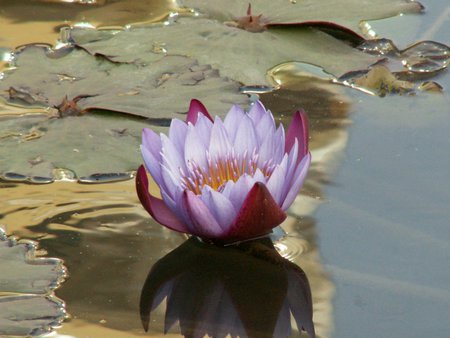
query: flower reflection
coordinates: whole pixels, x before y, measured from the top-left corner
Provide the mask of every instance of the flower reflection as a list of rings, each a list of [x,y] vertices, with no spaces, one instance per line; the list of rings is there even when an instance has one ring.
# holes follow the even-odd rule
[[[195,238],[192,238],[157,262],[152,268],[143,287],[140,302],[140,314],[145,331],[149,329],[150,315],[166,298],[166,310],[163,330],[167,333],[175,323],[179,322],[181,334],[187,337],[201,337],[208,336],[216,338],[227,337],[288,337],[292,335],[291,316],[295,319],[297,330],[305,330],[311,337],[315,337],[314,326],[312,320],[312,304],[310,287],[305,273],[296,265],[280,256],[273,246],[270,240],[266,239],[242,243],[236,246],[220,247],[201,242]]]
[[[147,176],[144,167],[139,168],[136,179],[137,192],[141,202],[148,212],[160,223],[171,229],[218,242],[230,242],[255,238],[267,234],[286,218],[286,210],[293,202],[305,178],[310,162],[310,154],[308,150],[308,126],[305,111],[297,111],[286,134],[282,125],[277,127],[272,113],[264,108],[261,102],[257,101],[247,114],[238,106],[232,106],[223,122],[218,116],[213,120],[203,105],[198,100],[192,100],[186,123],[177,119],[172,120],[168,138],[165,134],[158,135],[149,129],[144,129],[141,149],[146,167],[161,190],[162,200],[149,194]]]

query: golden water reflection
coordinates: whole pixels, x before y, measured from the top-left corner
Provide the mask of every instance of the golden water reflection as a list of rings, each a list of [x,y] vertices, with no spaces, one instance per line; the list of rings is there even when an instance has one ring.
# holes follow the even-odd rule
[[[162,20],[175,8],[173,0],[133,0],[132,2],[124,0],[115,1],[107,0],[99,1],[71,2],[60,0],[47,1],[43,0],[34,1],[24,0],[2,0],[0,11],[0,28],[2,33],[0,39],[0,47],[7,47],[12,49],[20,45],[39,42],[53,45],[59,37],[60,27],[73,25],[77,23],[86,23],[96,27],[113,27],[124,26],[131,23],[152,22]]]

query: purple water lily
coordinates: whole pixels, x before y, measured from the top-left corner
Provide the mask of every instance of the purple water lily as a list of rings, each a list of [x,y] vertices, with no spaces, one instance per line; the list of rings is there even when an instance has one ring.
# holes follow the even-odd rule
[[[142,165],[137,171],[136,186],[140,201],[147,211],[161,224],[173,230],[220,242],[230,242],[253,238],[270,233],[271,229],[280,224],[286,217],[285,211],[292,204],[305,178],[310,162],[310,154],[308,150],[308,131],[306,114],[303,110],[296,112],[286,134],[282,125],[277,128],[271,112],[265,109],[261,102],[257,101],[246,114],[239,106],[233,106],[223,121],[218,117],[213,120],[201,102],[197,100],[192,100],[185,123],[177,119],[172,120],[168,136],[163,134],[159,135],[149,129],[144,129],[141,148],[145,166],[159,187],[162,200],[148,193],[148,181],[146,171]]]

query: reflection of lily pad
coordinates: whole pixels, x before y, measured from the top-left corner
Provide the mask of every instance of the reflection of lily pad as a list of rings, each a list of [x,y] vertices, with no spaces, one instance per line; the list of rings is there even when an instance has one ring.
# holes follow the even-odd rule
[[[0,227],[0,335],[23,336],[27,335],[36,336],[51,331],[52,327],[60,324],[66,316],[64,304],[50,293],[65,279],[66,271],[60,259],[36,257],[36,245],[32,242],[18,242],[13,238],[7,238],[4,232]]]
[[[149,66],[130,64],[117,64],[100,57],[94,57],[82,50],[74,49],[64,56],[57,57],[45,47],[29,46],[19,52],[15,61],[16,68],[5,73],[5,77],[0,83],[3,97],[17,103],[53,107],[61,105],[67,95],[66,109],[61,108],[60,115],[84,115],[59,118],[55,108],[52,118],[41,116],[10,117],[3,120],[0,126],[0,137],[2,144],[0,151],[0,173],[12,172],[32,176],[54,177],[53,168],[67,168],[76,172],[76,176],[88,176],[95,173],[125,172],[136,169],[141,160],[138,150],[142,128],[150,123],[160,126],[168,126],[171,118],[183,119],[191,98],[198,97],[217,115],[224,115],[232,103],[247,105],[248,97],[239,93],[239,83],[220,77],[217,71],[208,66],[199,65],[196,61],[183,56],[165,56]],[[90,109],[122,112],[128,114],[86,114]]]
[[[384,18],[394,16],[402,13],[419,12],[423,9],[420,3],[412,1],[396,0],[380,0],[372,1],[350,0],[341,0],[337,2],[334,0],[303,0],[299,1],[293,0],[252,0],[251,4],[255,15],[261,14],[268,19],[269,22],[284,23],[294,23],[302,21],[331,21],[348,27],[357,31],[360,20],[370,20]],[[236,19],[237,17],[245,15],[249,1],[198,0],[179,0],[179,3],[187,7],[194,8],[209,15],[224,21]]]
[[[339,76],[351,71],[365,69],[380,59],[355,49],[325,33],[302,26],[273,27],[266,31],[259,33],[253,33],[212,20],[202,19],[183,18],[170,25],[155,25],[143,28],[114,32],[107,38],[92,35],[92,30],[72,30],[72,38],[76,44],[93,54],[102,54],[117,62],[149,63],[160,59],[166,54],[188,55],[198,59],[200,63],[210,64],[220,70],[221,74],[241,82],[247,85],[262,85],[267,84],[265,74],[268,69],[278,64],[289,61],[300,61],[318,65],[334,75]],[[91,39],[85,38],[88,33]]]

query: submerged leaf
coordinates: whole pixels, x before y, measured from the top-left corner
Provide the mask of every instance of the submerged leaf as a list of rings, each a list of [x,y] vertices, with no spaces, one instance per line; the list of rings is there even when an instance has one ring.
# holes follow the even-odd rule
[[[115,32],[111,32],[112,36],[105,39],[95,38],[89,42],[85,35],[92,35],[92,31],[77,29],[72,31],[72,40],[79,46],[94,54],[104,55],[114,61],[141,64],[146,64],[160,60],[167,54],[188,55],[198,59],[200,63],[210,64],[220,70],[221,74],[241,82],[247,85],[267,85],[266,70],[286,61],[301,61],[317,65],[336,76],[340,76],[350,71],[365,69],[370,65],[378,61],[378,57],[368,55],[325,33],[303,26],[276,26],[260,33],[254,33],[213,20],[205,19],[182,18],[170,25],[153,25],[149,27]]]
[[[384,66],[378,65],[380,66],[375,66],[366,74],[360,77],[356,78],[351,81],[354,85],[372,90],[374,90],[378,95],[383,96],[387,94],[394,93],[400,93],[400,94],[409,92],[414,89],[414,85],[412,82],[404,81],[400,80]]]

